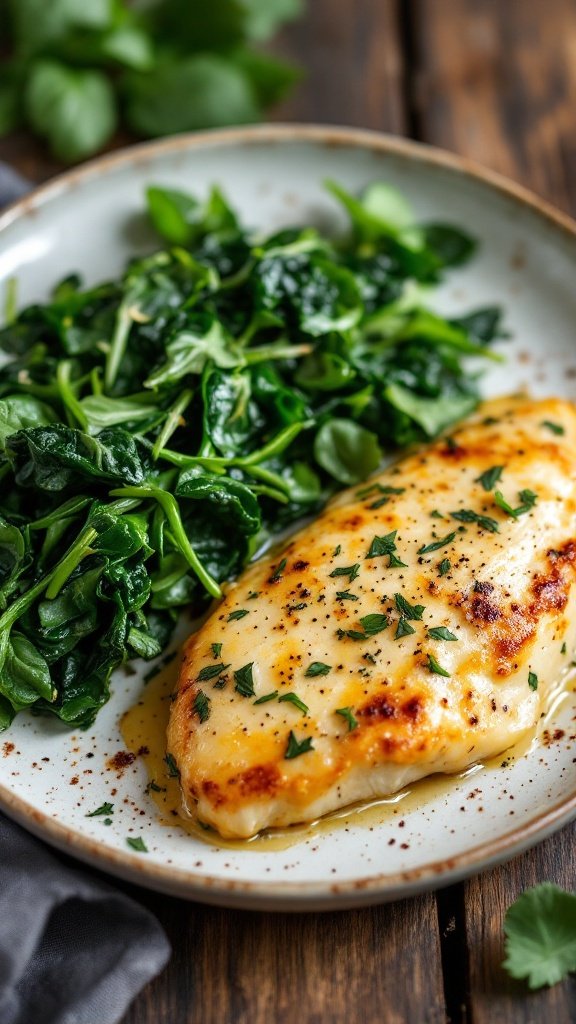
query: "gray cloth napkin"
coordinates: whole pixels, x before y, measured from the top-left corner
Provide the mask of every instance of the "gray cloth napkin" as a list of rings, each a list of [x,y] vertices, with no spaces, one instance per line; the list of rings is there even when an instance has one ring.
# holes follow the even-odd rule
[[[7,1024],[117,1024],[140,989],[163,968],[169,956],[169,945],[158,923],[148,911],[104,882],[65,863],[61,858],[12,822],[0,816],[0,1022]]]
[[[145,909],[92,874],[71,867],[65,859],[0,815],[0,1024],[117,1024],[140,989],[162,969],[171,954],[168,942],[156,919]],[[29,185],[9,168],[0,163],[0,207],[28,191]]]

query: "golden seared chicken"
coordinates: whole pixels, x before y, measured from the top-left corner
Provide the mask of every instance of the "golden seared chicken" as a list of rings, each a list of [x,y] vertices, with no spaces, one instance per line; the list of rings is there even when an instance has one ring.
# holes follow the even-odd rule
[[[168,748],[180,768],[184,805],[226,837],[248,837],[265,828],[310,820],[351,802],[384,796],[429,773],[460,771],[470,763],[502,752],[535,726],[547,691],[570,662],[576,635],[576,409],[564,400],[535,401],[520,397],[489,402],[451,436],[413,454],[364,485],[341,493],[317,520],[298,532],[282,549],[250,566],[188,644],[168,732]]]

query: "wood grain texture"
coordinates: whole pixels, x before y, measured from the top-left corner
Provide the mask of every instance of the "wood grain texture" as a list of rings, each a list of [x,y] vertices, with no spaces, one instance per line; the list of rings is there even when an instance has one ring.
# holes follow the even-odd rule
[[[572,825],[504,867],[472,879],[465,885],[464,900],[466,912],[462,939],[468,946],[468,991],[473,1024],[568,1024],[576,1020],[576,983],[573,977],[552,988],[529,993],[526,984],[510,979],[501,966],[504,954],[503,922],[507,907],[525,889],[541,881],[551,881],[573,891],[576,886],[576,826]]]
[[[466,155],[525,184],[568,211],[576,212],[576,141],[573,98],[576,94],[576,4],[571,0],[505,0],[409,0],[412,53],[412,107],[418,134],[425,140]]]
[[[276,52],[300,65],[305,71],[303,80],[292,96],[274,111],[273,120],[317,122],[357,125],[403,135],[408,130],[403,92],[405,70],[401,37],[400,10],[403,0],[308,0],[306,16],[284,30],[274,46]]]
[[[445,1018],[440,953],[434,896],[426,896],[407,902],[359,911],[303,915],[261,914],[190,905],[164,897],[148,895],[144,900],[162,922],[174,947],[173,957],[164,974],[137,999],[122,1024],[300,1024],[443,1024]]]

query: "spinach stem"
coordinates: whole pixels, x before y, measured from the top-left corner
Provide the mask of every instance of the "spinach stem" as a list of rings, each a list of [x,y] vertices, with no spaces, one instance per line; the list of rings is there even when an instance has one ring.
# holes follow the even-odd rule
[[[133,320],[126,297],[121,303],[118,309],[114,330],[110,346],[106,355],[105,380],[105,387],[109,391],[113,386],[126,349],[128,338]]]
[[[57,566],[46,590],[46,598],[50,600],[56,598],[63,585],[82,559],[92,552],[91,545],[98,535],[98,531],[91,527],[82,532],[72,547]]]
[[[191,401],[194,393],[192,389],[186,389],[179,397],[169,410],[164,425],[157,438],[152,450],[152,457],[157,460],[160,452],[164,447],[178,426],[182,425],[180,421],[185,410]]]
[[[77,422],[82,430],[86,432],[89,426],[88,420],[81,406],[76,397],[71,379],[72,360],[60,360],[57,366],[56,377],[61,399],[66,409]]]
[[[173,495],[156,487],[131,486],[115,489],[109,492],[110,496],[147,498],[151,498],[157,501],[163,509],[174,536],[182,553],[199,580],[210,594],[216,598],[222,598],[222,592],[218,584],[202,564],[189,541],[182,522],[177,502]]]

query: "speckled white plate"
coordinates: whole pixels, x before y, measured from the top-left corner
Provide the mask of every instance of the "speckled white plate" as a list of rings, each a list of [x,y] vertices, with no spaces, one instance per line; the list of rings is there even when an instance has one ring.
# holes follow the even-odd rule
[[[0,216],[0,280],[18,276],[20,303],[43,299],[56,279],[79,268],[90,283],[119,272],[128,256],[153,244],[142,217],[144,188],[152,182],[202,193],[215,181],[224,188],[247,223],[270,230],[295,221],[342,225],[342,216],[320,183],[331,176],[353,191],[378,178],[402,188],[421,219],[451,220],[468,228],[481,240],[481,253],[469,267],[452,275],[435,300],[438,308],[451,313],[485,303],[502,302],[513,338],[500,346],[508,362],[490,371],[484,385],[487,396],[528,387],[535,393],[576,396],[576,225],[518,187],[446,153],[368,132],[320,127],[272,126],[181,137],[135,148],[95,161],[37,190]],[[160,823],[155,805],[145,791],[147,776],[140,758],[119,774],[106,764],[124,745],[118,730],[119,717],[141,694],[141,675],[116,675],[112,699],[89,732],[68,733],[56,723],[21,716],[0,739],[0,806],[31,831],[82,859],[137,883],[187,897],[220,904],[267,909],[333,909],[393,899],[456,880],[516,854],[576,816],[573,729],[576,695],[570,691],[547,722],[547,734],[525,755],[435,787],[425,786],[378,817],[351,819],[348,825],[312,833],[287,849],[220,849]],[[115,805],[111,824],[85,815],[107,800]],[[142,836],[149,853],[132,852],[125,839]]]

